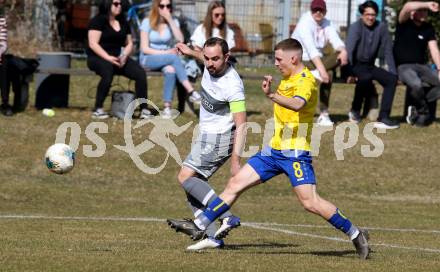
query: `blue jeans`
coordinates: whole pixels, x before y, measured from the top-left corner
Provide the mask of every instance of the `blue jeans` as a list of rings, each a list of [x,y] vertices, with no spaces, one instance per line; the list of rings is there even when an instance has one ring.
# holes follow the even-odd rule
[[[176,86],[176,78],[181,83],[186,80],[188,80],[187,74],[179,56],[174,54],[152,55],[146,55],[141,53],[139,60],[142,66],[151,70],[160,70],[164,73],[164,77],[163,98],[164,102],[172,102],[173,98],[173,93]],[[175,73],[165,72],[165,67],[169,65],[175,69]]]

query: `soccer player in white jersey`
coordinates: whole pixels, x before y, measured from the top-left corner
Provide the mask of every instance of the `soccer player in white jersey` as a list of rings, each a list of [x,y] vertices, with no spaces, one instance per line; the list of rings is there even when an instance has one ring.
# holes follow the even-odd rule
[[[246,114],[244,88],[242,80],[234,68],[228,63],[229,55],[229,49],[226,41],[220,38],[213,37],[206,41],[202,51],[196,51],[181,43],[176,45],[180,53],[199,59],[204,62],[205,68],[201,83],[202,88],[201,93],[202,98],[200,110],[199,134],[178,175],[178,180],[187,195],[188,202],[196,219],[212,201],[215,193],[207,181],[231,156],[231,176],[235,175],[240,170],[240,152],[244,138],[244,125],[246,121]],[[186,249],[191,250],[202,250],[208,248],[219,248],[224,246],[223,238],[230,230],[240,225],[240,219],[228,212],[219,217],[221,224],[218,229],[214,222],[208,227],[204,239]],[[188,219],[181,220],[170,219],[166,220],[170,226],[178,231],[188,234],[186,228],[192,220]],[[223,237],[218,237],[218,233],[223,233]],[[193,241],[202,237],[192,237]]]

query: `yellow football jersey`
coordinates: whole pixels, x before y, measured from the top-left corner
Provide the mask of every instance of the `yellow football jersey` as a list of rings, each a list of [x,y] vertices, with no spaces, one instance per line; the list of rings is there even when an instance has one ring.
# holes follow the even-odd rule
[[[278,87],[277,93],[281,95],[289,98],[298,97],[302,99],[306,102],[304,107],[298,112],[288,109],[274,102],[274,116],[275,126],[274,135],[271,140],[270,145],[273,149],[280,150],[294,149],[299,150],[310,151],[310,147],[311,135],[313,127],[313,120],[318,97],[317,94],[317,85],[313,76],[307,68],[305,67],[301,72],[291,77],[283,79]]]

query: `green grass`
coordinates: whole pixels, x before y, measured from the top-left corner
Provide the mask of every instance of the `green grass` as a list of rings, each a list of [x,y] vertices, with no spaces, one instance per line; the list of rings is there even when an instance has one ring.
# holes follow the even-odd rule
[[[313,159],[320,195],[336,203],[358,226],[377,228],[371,230],[372,258],[365,262],[358,260],[350,243],[325,239],[327,237],[346,238],[343,234],[328,227],[323,220],[304,211],[292,194],[289,183],[285,177],[280,176],[243,194],[232,210],[246,222],[279,223],[265,227],[282,230],[257,229],[248,225],[235,230],[227,239],[225,249],[194,253],[185,252],[185,248],[192,243],[185,235],[173,233],[162,219],[170,217],[190,217],[184,195],[175,178],[180,167],[171,157],[163,171],[155,175],[143,174],[127,155],[113,146],[124,144],[123,122],[110,119],[104,122],[108,125],[108,133],[99,135],[106,141],[106,153],[100,158],[88,158],[83,155],[83,145],[94,145],[83,133],[91,120],[90,116],[97,77],[71,77],[70,109],[56,109],[56,115],[49,119],[32,107],[10,118],[0,117],[0,264],[2,271],[222,271],[231,270],[250,271],[438,271],[440,264],[440,200],[438,138],[440,127],[438,121],[429,127],[420,129],[403,124],[400,129],[379,135],[385,146],[385,152],[379,158],[365,158],[361,156],[361,145],[369,142],[362,136],[354,147],[344,152],[345,160],[337,161],[334,150],[334,133],[323,134],[319,156]],[[49,172],[43,162],[44,151],[54,142],[58,126],[66,121],[77,122],[82,130],[76,166],[70,174],[56,175]],[[246,81],[247,106],[250,113],[249,120],[264,126],[265,121],[272,116],[271,105],[263,96],[259,88],[260,82]],[[336,84],[332,94],[331,113],[340,123],[344,120],[353,95],[353,86]],[[171,135],[183,160],[189,151],[194,123],[189,130],[178,137]],[[157,146],[142,156],[143,161],[150,166],[158,166],[165,158],[165,151]],[[161,107],[161,79],[151,78],[149,82],[149,97]],[[230,172],[226,164],[210,181],[217,190],[223,189]],[[398,89],[393,109],[393,117],[400,118],[403,111],[403,89]],[[147,139],[152,126],[148,125],[134,131],[136,145]],[[249,134],[248,144],[262,146],[262,134]],[[196,119],[191,114],[185,113],[176,120],[180,126]],[[48,218],[6,218],[5,215],[41,215]],[[438,232],[424,232],[385,230],[384,228],[434,230]],[[109,218],[138,218],[139,220],[110,220]],[[303,236],[304,234],[323,236],[324,238]],[[106,108],[110,106],[110,98],[106,98]],[[30,101],[34,103],[34,90]]]

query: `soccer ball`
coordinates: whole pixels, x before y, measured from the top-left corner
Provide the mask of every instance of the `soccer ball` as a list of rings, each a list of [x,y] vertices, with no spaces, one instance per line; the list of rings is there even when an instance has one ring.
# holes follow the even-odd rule
[[[49,170],[57,174],[62,174],[67,173],[73,169],[75,160],[75,153],[70,146],[61,143],[57,143],[49,147],[45,155],[45,163]]]

